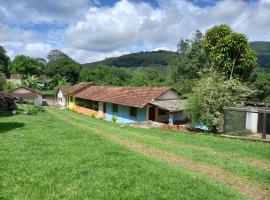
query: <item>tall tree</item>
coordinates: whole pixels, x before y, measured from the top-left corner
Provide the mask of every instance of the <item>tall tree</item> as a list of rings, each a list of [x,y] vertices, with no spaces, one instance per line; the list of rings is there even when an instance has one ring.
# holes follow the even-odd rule
[[[222,132],[223,122],[223,110],[224,106],[235,106],[248,97],[252,96],[255,92],[239,81],[235,79],[228,79],[224,76],[217,73],[213,73],[203,77],[197,81],[195,85],[192,89],[192,93],[188,94],[187,98],[188,102],[186,110],[193,125],[198,124],[202,124],[207,126],[210,131],[217,132]]]
[[[10,59],[6,54],[6,52],[3,46],[0,45],[0,73],[4,73],[8,78],[9,74],[8,64],[10,60]]]
[[[22,55],[17,55],[14,59],[10,64],[10,69],[12,73],[17,73],[25,75],[34,75],[38,74],[39,70],[40,63],[35,59],[28,56]]]
[[[59,50],[53,50],[48,54],[47,59],[48,57],[48,62],[46,72],[48,75],[53,76],[57,74],[63,77],[67,78],[67,81],[73,84],[74,83],[76,83],[79,79],[80,68],[80,64],[75,61],[67,55]]]
[[[230,26],[225,24],[214,26],[214,27],[206,31],[205,37],[203,43],[203,47],[211,62],[214,69],[218,71],[226,74],[230,79],[235,78],[239,78],[242,80],[247,80],[256,65],[256,53],[249,46],[248,39],[244,34],[233,32]]]
[[[201,74],[209,68],[209,63],[204,51],[203,52],[202,46],[203,34],[198,30],[193,34],[193,38],[184,40],[182,38],[178,44],[185,43],[179,48],[183,50],[178,50],[179,54],[177,58],[171,62],[169,69],[169,78],[174,88],[179,92],[184,94],[190,92],[193,86],[194,80],[199,78]],[[188,46],[187,48],[184,46]]]

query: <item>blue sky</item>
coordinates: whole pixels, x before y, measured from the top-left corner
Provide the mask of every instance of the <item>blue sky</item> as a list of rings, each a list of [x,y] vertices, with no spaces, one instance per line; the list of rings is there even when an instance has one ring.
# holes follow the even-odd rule
[[[227,23],[231,25],[235,31],[241,32],[247,35],[250,40],[270,40],[270,0],[260,0],[256,1],[248,0],[223,0],[219,1],[211,0],[67,0],[63,1],[47,0],[0,0],[0,45],[3,45],[7,51],[8,55],[12,58],[19,54],[24,54],[35,57],[41,57],[45,58],[49,51],[53,49],[59,49],[71,56],[74,59],[81,63],[95,61],[110,57],[138,51],[145,51],[162,49],[169,50],[175,50],[179,39],[191,37],[193,32],[197,29],[204,31],[214,25],[222,23]]]

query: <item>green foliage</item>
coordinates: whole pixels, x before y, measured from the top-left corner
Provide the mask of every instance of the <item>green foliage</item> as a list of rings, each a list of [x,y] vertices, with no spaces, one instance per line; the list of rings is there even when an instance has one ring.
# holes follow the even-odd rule
[[[257,96],[260,101],[270,102],[268,101],[270,94],[270,70],[261,69],[257,69],[253,74],[251,77],[251,81],[254,86],[255,86],[258,91],[258,92]]]
[[[197,82],[189,95],[187,95],[188,103],[186,110],[191,121],[193,125],[197,124],[197,123],[206,125],[211,131],[216,132],[221,132],[223,125],[223,108],[226,106],[235,106],[248,97],[254,95],[255,91],[250,89],[239,81],[235,79],[228,79],[224,76],[216,73],[211,74],[207,75],[199,80]]]
[[[97,118],[96,113],[94,113],[94,112],[90,114],[91,119],[92,118],[96,118],[96,116]]]
[[[202,48],[203,34],[197,30],[193,35],[192,39],[185,39],[180,41],[178,46],[181,46],[184,41],[188,47],[179,47],[184,48],[189,50],[178,50],[179,54],[175,60],[171,62],[169,69],[169,76],[170,84],[180,93],[184,94],[191,91],[193,86],[194,80],[198,79],[201,75],[209,70],[209,63],[207,58]]]
[[[117,122],[118,119],[117,118],[115,115],[113,115],[111,120],[113,121],[111,122]]]
[[[209,57],[210,55],[211,57],[211,52],[215,50],[215,46],[218,44],[219,40],[231,34],[233,31],[229,25],[225,24],[220,24],[222,25],[217,25],[206,31],[204,41],[203,39],[203,44],[205,51]]]
[[[6,51],[3,46],[0,45],[0,74],[3,73],[7,76],[9,76],[9,73],[8,64],[10,60],[11,59],[7,56]]]
[[[13,73],[17,73],[25,75],[31,74],[29,75],[38,75],[43,73],[44,72],[45,64],[38,59],[35,59],[28,56],[22,55],[17,55],[14,59],[10,64],[10,71]]]
[[[5,78],[3,74],[1,72],[0,75],[0,91],[4,89],[5,83]]]
[[[128,82],[127,84],[131,86],[149,86],[154,87],[163,86],[168,84],[166,78],[166,72],[165,74],[164,70],[161,70],[154,68],[139,68],[131,71],[132,75],[132,76]]]
[[[234,78],[232,77],[239,78],[245,81],[249,77],[256,65],[256,52],[249,48],[248,40],[244,34],[233,32],[229,25],[223,24],[215,26],[207,31],[203,42],[203,46],[206,53],[210,59],[215,70],[222,72],[220,73],[225,73],[227,77]]]
[[[80,70],[81,69],[80,64],[73,60],[68,56],[64,53],[58,50],[53,50],[48,54],[47,58],[48,58],[47,70],[46,71],[47,75],[51,76],[52,77],[58,74],[59,76],[64,77],[68,80],[67,81],[73,84],[77,82],[79,80],[79,76]]]
[[[53,76],[49,82],[48,87],[49,89],[53,89],[57,87],[62,86],[70,85],[65,77],[61,76],[58,74],[57,74]]]
[[[256,51],[257,57],[257,62],[260,67],[265,68],[270,68],[270,42],[258,41],[254,41],[256,42],[250,42],[250,48]]]
[[[154,67],[167,66],[171,60],[177,56],[177,53],[169,51],[159,50],[160,51],[155,51],[143,52],[133,53],[125,55],[119,56],[121,57],[109,58],[105,59],[105,60],[92,63],[88,63],[81,65],[84,67],[91,68],[95,67],[99,65],[103,65],[119,67],[133,68],[142,67]]]
[[[22,81],[22,85],[27,87],[30,88],[37,89],[37,84],[38,78],[34,75],[32,75],[32,76],[28,74],[28,76]]]
[[[27,103],[21,104],[22,103],[17,103],[17,110],[19,114],[22,113],[24,113],[30,115],[35,115],[41,112],[45,112],[45,108],[42,106],[34,104],[25,104]]]

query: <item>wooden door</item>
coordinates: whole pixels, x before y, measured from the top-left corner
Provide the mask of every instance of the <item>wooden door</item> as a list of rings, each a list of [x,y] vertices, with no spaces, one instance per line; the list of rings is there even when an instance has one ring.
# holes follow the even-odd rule
[[[148,108],[149,110],[148,109],[149,113],[148,112],[149,116],[148,119],[152,121],[155,121],[155,107],[150,107]]]

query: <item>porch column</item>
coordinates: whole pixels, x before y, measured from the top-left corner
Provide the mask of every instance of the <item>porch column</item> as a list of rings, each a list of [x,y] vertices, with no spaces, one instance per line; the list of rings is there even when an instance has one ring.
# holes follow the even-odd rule
[[[98,117],[103,117],[103,102],[98,102]]]
[[[169,124],[173,125],[174,121],[174,117],[173,113],[169,113]]]

